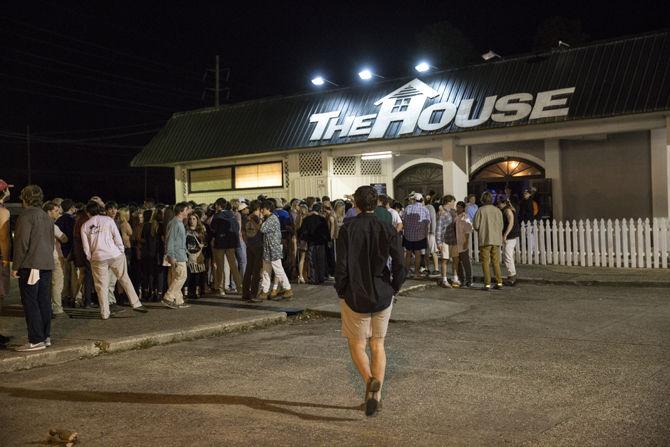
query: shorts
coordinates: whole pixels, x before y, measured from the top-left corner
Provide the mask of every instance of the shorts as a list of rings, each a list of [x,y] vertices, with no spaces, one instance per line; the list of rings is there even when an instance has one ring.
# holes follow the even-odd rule
[[[348,305],[344,299],[340,299],[341,323],[341,335],[349,339],[364,340],[371,338],[384,338],[386,335],[393,305],[392,304],[384,310],[373,313],[359,313],[352,310]]]
[[[448,244],[444,243],[441,246],[441,251],[440,249],[442,259],[448,259],[451,257],[450,254],[450,247]]]
[[[437,248],[436,239],[434,233],[433,235],[429,234],[427,237],[427,245],[426,252],[430,254],[438,252]]]
[[[408,250],[413,251],[425,250],[427,247],[427,239],[425,238],[421,240],[417,241],[410,241],[406,239],[403,236],[403,247]]]

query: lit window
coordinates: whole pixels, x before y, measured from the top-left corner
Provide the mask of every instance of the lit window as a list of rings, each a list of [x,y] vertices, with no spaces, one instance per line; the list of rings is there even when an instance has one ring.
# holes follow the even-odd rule
[[[235,189],[265,188],[272,187],[283,187],[283,163],[281,162],[239,166],[235,167]]]
[[[192,193],[224,190],[228,190],[232,189],[232,167],[217,167],[215,168],[189,170],[189,191]]]
[[[526,161],[518,160],[505,160],[495,162],[487,166],[474,175],[473,180],[485,180],[489,179],[493,180],[498,179],[508,179],[523,177],[539,177],[544,176],[544,172],[539,168]]]

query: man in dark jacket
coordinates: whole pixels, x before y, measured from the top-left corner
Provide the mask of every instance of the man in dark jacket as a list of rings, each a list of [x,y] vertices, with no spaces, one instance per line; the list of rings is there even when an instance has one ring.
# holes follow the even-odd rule
[[[330,232],[328,224],[326,220],[320,213],[322,208],[320,203],[315,203],[312,207],[310,214],[303,219],[299,231],[299,240],[307,242],[308,249],[306,257],[309,267],[309,273],[308,282],[311,284],[322,284],[325,280],[327,276],[327,265],[326,248],[330,238]]]
[[[227,260],[236,289],[242,290],[242,278],[238,268],[238,264],[236,254],[236,250],[240,245],[240,228],[234,213],[229,209],[227,209],[227,201],[222,198],[218,198],[215,203],[216,214],[214,216],[211,223],[211,229],[213,236],[213,256],[216,269],[214,273],[214,289],[218,289],[221,296],[225,296],[225,289],[228,284],[224,284],[224,265]],[[237,293],[237,290],[231,290],[232,293]]]
[[[14,241],[12,276],[18,278],[20,293],[28,330],[28,343],[17,348],[17,351],[32,351],[41,350],[51,345],[50,330],[52,314],[50,289],[52,272],[54,268],[54,223],[41,208],[43,197],[42,189],[36,185],[28,185],[21,192],[20,196],[25,209],[18,218]]]
[[[400,236],[393,226],[376,218],[373,212],[377,204],[377,194],[374,188],[367,186],[361,186],[355,191],[354,200],[360,213],[342,226],[337,241],[336,289],[340,300],[342,335],[348,338],[349,349],[353,360],[366,385],[366,415],[370,416],[376,412],[381,398],[381,388],[384,380],[386,361],[384,342],[392,307],[393,297],[400,289],[407,275],[403,260],[403,255]],[[366,346],[368,339],[372,356],[371,362],[366,353]]]

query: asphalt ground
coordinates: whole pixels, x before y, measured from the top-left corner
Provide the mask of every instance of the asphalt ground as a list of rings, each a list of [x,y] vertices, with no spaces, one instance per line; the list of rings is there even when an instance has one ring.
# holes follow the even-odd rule
[[[351,363],[337,318],[310,318],[260,330],[107,355],[56,365],[0,375],[0,446],[42,445],[50,427],[78,431],[83,446],[288,445],[670,445],[670,294],[666,289],[521,285],[499,291],[424,289],[410,295],[464,304],[464,311],[447,317],[418,322],[391,322],[386,345],[389,358],[382,413],[368,419],[360,409],[364,390]]]

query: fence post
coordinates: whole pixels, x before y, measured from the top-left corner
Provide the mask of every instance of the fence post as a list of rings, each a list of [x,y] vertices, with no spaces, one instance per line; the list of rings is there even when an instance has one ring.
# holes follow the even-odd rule
[[[639,268],[644,268],[644,228],[642,219],[638,217],[637,224],[637,246],[636,244],[637,258],[638,259],[637,266]]]
[[[590,222],[587,218],[586,223],[585,233],[586,241],[586,264],[589,268],[593,266],[592,239],[592,231]]]
[[[626,219],[622,219],[622,233],[621,237],[622,245],[622,264],[623,268],[629,268],[629,260],[628,237],[628,227]]]
[[[660,240],[660,245],[661,267],[665,269],[668,267],[668,242],[670,227],[670,219],[662,219],[661,231]]]
[[[593,226],[593,236],[594,248],[595,266],[601,266],[601,256],[599,240],[600,240],[600,228],[597,219],[594,219]]]
[[[552,241],[552,262],[555,266],[559,264],[559,259],[558,236],[558,226],[555,218],[552,222],[552,235],[551,233]]]
[[[636,228],[634,219],[631,218],[629,222],[629,244],[631,267],[633,268],[637,268],[637,261],[636,238]]]
[[[586,260],[585,237],[585,230],[583,220],[582,222],[581,218],[578,224],[579,240],[579,265],[586,266]]]
[[[521,263],[526,264],[527,262],[527,258],[526,235],[526,230],[527,222],[523,222],[520,224],[520,228],[521,258]]]
[[[621,230],[618,219],[615,219],[614,226],[614,240],[615,266],[620,269],[621,266]]]
[[[607,242],[606,238],[607,232],[605,221],[604,219],[601,219],[600,224],[600,239],[601,261],[601,266],[607,266]]]
[[[533,264],[539,264],[539,241],[538,226],[538,222],[537,220],[533,220],[532,226],[533,230],[532,234],[533,250]]]
[[[614,254],[613,231],[613,227],[611,219],[608,219],[607,222],[607,264],[608,267],[614,267]]]
[[[559,258],[559,265],[565,265],[565,242],[563,222],[559,220],[558,227],[558,236]]]
[[[566,259],[565,265],[570,266],[572,265],[572,247],[571,226],[570,221],[566,221],[564,229],[565,229],[565,261]]]
[[[539,241],[540,263],[543,265],[547,265],[547,255],[545,243],[545,227],[544,222],[542,219],[539,224],[539,229],[538,231]]]
[[[478,245],[478,236],[476,232],[473,232],[473,249],[474,253],[473,254],[476,262],[480,262],[479,252]]]
[[[652,262],[651,256],[652,252],[651,243],[651,231],[650,222],[647,217],[644,222],[645,256],[645,264],[646,268],[652,268]]]
[[[578,228],[576,220],[572,220],[572,230],[573,264],[575,266],[579,265],[579,252],[580,248],[578,242],[579,242],[578,237],[579,236],[578,232]]]
[[[658,218],[653,218],[652,223],[652,252],[651,250],[652,258],[653,268],[659,268],[658,250],[659,252],[659,227]]]

